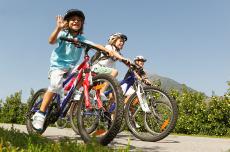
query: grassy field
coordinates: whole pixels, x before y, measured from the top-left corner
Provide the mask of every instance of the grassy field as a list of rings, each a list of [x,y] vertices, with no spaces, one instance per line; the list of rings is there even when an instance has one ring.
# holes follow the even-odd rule
[[[114,151],[123,152],[127,152],[129,151],[129,147],[128,147],[124,149],[112,149],[109,147],[105,147],[98,144],[94,142],[94,143],[89,144],[77,143],[77,141],[68,139],[69,138],[62,139],[59,141],[54,141],[41,136],[35,135],[29,135],[25,133],[21,133],[21,132],[13,128],[9,129],[11,130],[6,130],[2,128],[0,128],[0,152],[19,151],[24,152],[52,152],[50,151],[59,152],[73,152],[71,151],[78,152],[95,152],[93,151],[102,152],[109,152]]]

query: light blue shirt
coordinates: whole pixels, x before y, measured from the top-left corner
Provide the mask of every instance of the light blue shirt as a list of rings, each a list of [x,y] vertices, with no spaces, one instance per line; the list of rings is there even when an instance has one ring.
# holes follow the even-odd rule
[[[74,38],[76,38],[80,41],[88,43],[93,43],[85,39],[85,37],[81,35],[79,35],[76,37],[74,37],[70,34],[68,34],[68,31],[61,31],[58,35],[56,44],[57,42],[58,47],[54,49],[51,55],[50,62],[51,63],[50,67],[50,71],[58,69],[66,70],[70,70],[72,68],[79,62],[82,52],[82,50],[84,49],[75,47],[75,45],[69,42],[68,42],[61,40],[60,41],[60,37]]]

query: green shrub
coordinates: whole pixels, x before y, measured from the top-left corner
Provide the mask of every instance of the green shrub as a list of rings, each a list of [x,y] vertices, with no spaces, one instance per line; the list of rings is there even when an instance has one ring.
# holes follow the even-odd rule
[[[174,131],[177,133],[190,134],[216,135],[217,136],[229,136],[230,130],[229,131],[230,125],[230,101],[228,97],[227,96],[221,97],[214,96],[210,98],[206,97],[203,93],[195,92],[191,92],[185,89],[180,93],[174,90],[170,93],[176,100],[178,105],[179,111],[179,115],[176,127]]]
[[[10,123],[23,124],[25,121],[25,115],[27,107],[27,105],[26,103],[22,103],[21,98],[21,92],[17,92],[13,95],[9,95],[11,96],[7,97],[5,102],[1,101],[0,119],[0,122],[6,123]]]
[[[208,97],[203,93],[190,91],[185,88],[180,92],[176,90],[171,90],[170,94],[176,101],[178,105],[179,113],[178,120],[174,131],[175,133],[192,134],[214,135],[219,136],[230,136],[230,89],[228,89],[226,94],[221,97],[216,96]],[[0,106],[1,104],[0,113],[0,122],[5,123],[12,123],[23,124],[25,121],[25,115],[27,110],[27,106],[34,92],[35,91],[31,90],[31,95],[27,102],[27,103],[21,101],[21,92],[17,92],[14,94],[7,97],[5,101],[0,100]],[[140,119],[143,119],[142,114]],[[229,84],[230,87],[230,81]]]
[[[203,120],[204,122],[206,118],[205,112],[206,114],[206,105],[203,101],[205,97],[204,94],[195,92],[189,92],[188,90],[184,89],[182,93],[177,96],[176,100],[178,105],[179,111],[179,115],[177,123],[175,130],[178,133],[192,134],[196,134],[199,133],[202,127]]]

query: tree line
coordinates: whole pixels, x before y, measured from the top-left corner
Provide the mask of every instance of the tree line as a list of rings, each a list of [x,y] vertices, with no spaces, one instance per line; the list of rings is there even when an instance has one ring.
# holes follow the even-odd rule
[[[175,133],[190,134],[210,135],[223,136],[230,136],[230,82],[228,82],[229,88],[226,93],[222,96],[217,96],[213,94],[211,97],[207,97],[204,93],[198,92],[192,92],[185,88],[181,91],[176,91],[178,90],[173,89],[169,92],[171,95],[177,102],[179,113],[177,124],[174,130]],[[6,123],[25,124],[26,118],[26,114],[28,105],[35,91],[31,89],[30,97],[26,102],[22,102],[22,92],[20,91],[13,94],[7,97],[6,97],[5,101],[0,100],[0,123]]]

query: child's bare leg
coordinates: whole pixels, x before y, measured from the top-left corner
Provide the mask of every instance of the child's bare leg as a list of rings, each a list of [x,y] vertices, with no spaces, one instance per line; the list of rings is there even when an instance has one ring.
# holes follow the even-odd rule
[[[54,93],[52,92],[46,91],[46,93],[44,95],[42,103],[40,109],[41,112],[45,112],[48,106],[52,100]]]
[[[128,101],[130,97],[131,96],[127,96],[124,101],[124,103],[125,105]]]
[[[114,69],[113,69],[110,75],[114,77],[114,78],[118,75],[118,71]],[[108,83],[107,82],[103,83],[106,85],[100,90],[100,93],[102,93],[107,89],[108,85]]]

